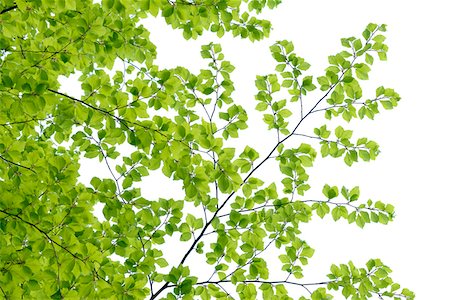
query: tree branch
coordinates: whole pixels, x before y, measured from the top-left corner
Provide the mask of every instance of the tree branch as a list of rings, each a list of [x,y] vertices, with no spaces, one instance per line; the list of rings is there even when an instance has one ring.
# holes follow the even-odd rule
[[[142,247],[142,250],[144,258],[146,257],[147,253],[146,249],[145,248],[145,243],[143,241],[141,236],[139,232],[138,233],[138,238],[140,243]],[[150,286],[150,290],[152,296],[153,294],[153,282],[149,274],[147,274],[147,278]]]
[[[8,297],[2,287],[0,285],[0,290],[5,298],[6,299],[8,299]]]
[[[281,280],[277,281],[273,281],[254,279],[256,280],[247,280],[239,281],[239,283],[257,283],[262,284],[266,283],[271,285],[282,284],[287,284],[291,285],[300,286],[306,289],[309,286],[324,285],[335,282],[335,280],[311,283],[302,283],[290,281]],[[232,280],[221,280],[217,281],[204,281],[195,283],[194,285],[218,284],[225,283],[232,283]],[[169,287],[174,287],[177,285],[173,284],[170,284],[166,287],[171,288]]]
[[[103,109],[92,105],[84,101],[71,96],[49,88],[47,90],[53,93],[69,99],[76,102],[83,104],[83,105],[100,112],[111,117],[120,123],[124,125],[127,129],[131,130],[131,129],[126,123],[128,122],[123,119],[114,115],[106,110]]]
[[[314,110],[312,113],[314,113],[322,111],[326,111],[331,109],[342,108],[346,108],[350,106],[348,105],[361,105],[366,106],[374,102],[385,100],[390,98],[388,97],[376,97],[376,98],[364,101],[355,101],[350,103],[342,104],[337,104],[322,108]]]
[[[10,164],[14,165],[18,167],[26,169],[30,171],[31,171],[36,174],[36,170],[35,172],[34,170],[30,168],[19,164],[11,161],[0,155],[0,159],[1,159],[6,162]]]
[[[273,242],[283,233],[287,223],[287,221],[285,221],[280,230],[277,232],[276,233],[275,237],[271,238],[271,239],[268,243],[263,249],[258,252],[254,252],[252,257],[244,264],[239,266],[234,270],[225,276],[224,280],[228,278],[238,271],[238,270],[242,269],[252,263],[253,263],[257,256],[261,254],[268,249]]]
[[[1,123],[0,126],[4,126],[4,127],[18,124],[22,124],[29,123],[34,121],[38,122],[40,121],[44,121],[49,119],[52,117],[46,117],[48,118],[40,119],[32,119],[20,121],[15,121],[11,122]]]
[[[256,167],[250,171],[240,185],[241,186],[246,183],[251,176],[268,160],[277,149],[278,147],[295,134],[295,132],[303,122],[316,108],[331,92],[342,80],[347,71],[351,69],[356,59],[356,56],[352,61],[349,68],[343,70],[337,82],[330,86],[326,93],[317,101],[314,105],[299,121],[294,128],[291,133],[278,142],[260,163],[256,165]],[[205,233],[207,228],[212,224],[213,220],[217,217],[219,213],[236,193],[236,191],[232,191],[228,196],[222,204],[220,205],[211,218],[205,225],[199,235],[194,241],[179,263],[179,266],[185,262],[187,258],[194,249],[197,244],[201,239]],[[167,282],[149,299],[153,300],[163,291],[169,287],[169,282]]]
[[[126,203],[121,194],[122,194],[122,191],[120,185],[119,180],[115,173],[114,173],[108,160],[108,156],[105,152],[102,147],[101,141],[96,140],[93,136],[89,136],[91,137],[87,137],[96,143],[101,154],[104,160],[109,171],[112,176],[116,186],[117,190],[117,196],[121,198],[123,203]]]
[[[34,224],[24,219],[18,215],[14,214],[12,214],[2,209],[0,209],[0,213],[1,212],[7,215],[15,218],[34,228],[46,237],[50,242],[55,244],[68,253],[73,257],[83,262],[84,264],[85,260],[79,257],[71,251],[53,239],[43,230]]]
[[[90,104],[84,101],[63,93],[49,88],[48,91],[76,102],[95,110],[103,114],[112,118],[121,124],[123,124],[129,131],[134,132],[134,129],[129,126],[129,124],[145,129],[150,130],[159,134],[164,137],[169,141],[171,138],[157,129],[151,128],[148,126],[143,125],[137,122],[129,121],[125,119],[119,117],[104,109]],[[172,139],[174,140],[184,144],[185,145],[189,147],[188,143],[187,145],[183,140]]]
[[[54,245],[54,243],[51,243],[52,248],[56,259],[57,267],[57,278],[58,292],[61,293],[61,278],[60,272],[61,274],[60,267],[61,269],[61,264],[58,257],[56,249]]]
[[[215,73],[214,80],[216,85],[215,92],[215,99],[216,97],[213,107],[213,109],[210,115],[210,123],[212,122],[212,118],[213,118],[218,104],[219,96],[219,89],[221,86],[218,80],[218,77],[221,70],[217,63],[217,59],[215,55],[216,53],[213,51],[211,51],[210,50],[213,61],[214,68],[216,71],[216,75]]]
[[[307,137],[305,138],[315,139],[328,143],[335,143],[345,148],[345,149],[349,149],[350,148],[356,150],[354,149],[358,149],[371,150],[366,147],[350,145],[346,145],[341,142],[338,139],[337,141],[329,140],[323,138],[319,136],[312,136],[304,134],[297,133],[293,134],[296,136]]]
[[[15,9],[19,7],[17,5],[13,5],[13,6],[3,9],[0,13],[1,14],[3,14]]]

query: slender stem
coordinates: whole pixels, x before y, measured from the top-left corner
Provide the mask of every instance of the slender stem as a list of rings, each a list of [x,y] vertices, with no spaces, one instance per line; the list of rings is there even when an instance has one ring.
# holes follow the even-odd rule
[[[366,106],[371,103],[383,100],[390,99],[387,97],[383,97],[379,96],[381,97],[376,97],[376,98],[364,101],[355,101],[350,103],[344,104],[337,104],[330,106],[314,110],[312,113],[314,113],[322,111],[326,111],[331,109],[340,108],[344,108],[349,106],[350,105],[361,105]]]
[[[60,270],[61,264],[58,257],[56,249],[54,245],[54,243],[51,243],[52,248],[56,259],[57,265],[57,278],[58,292],[61,293],[61,287]]]
[[[122,193],[118,177],[116,175],[113,171],[110,164],[108,160],[108,156],[103,149],[101,143],[101,141],[95,139],[94,137],[90,136],[89,139],[93,140],[97,145],[103,157],[107,167],[115,182],[117,190],[118,197],[120,197],[121,198],[123,203],[127,203],[126,202],[121,195]]]
[[[278,121],[278,116],[274,109],[271,101],[268,103],[271,109],[274,120],[274,125],[275,123],[276,125]],[[270,83],[266,78],[266,83],[268,87],[268,90],[267,90],[270,97],[271,97],[273,93],[271,87]],[[277,142],[281,141],[280,140],[280,129],[277,125],[276,129],[277,133]],[[302,112],[301,115],[301,119],[303,115],[303,113]]]
[[[72,209],[77,206],[75,205],[76,200],[73,200],[72,204],[69,209],[65,215],[62,219],[57,226],[56,226],[51,230],[55,233],[53,234],[57,234],[60,232],[56,230],[63,226],[63,224],[66,219],[70,214]],[[37,198],[39,198],[44,194],[48,191],[47,190],[41,194],[42,195]],[[76,199],[78,199],[77,197]]]
[[[302,95],[302,89],[301,91],[302,85],[299,83],[298,78],[298,77],[293,76],[292,78],[297,86],[297,87],[299,90],[299,92],[298,99],[300,103],[300,117],[303,118],[304,111]],[[287,58],[285,62],[292,70],[292,75],[294,75],[294,70],[296,69],[288,59]],[[282,48],[283,54],[286,58],[287,57],[287,53],[285,53],[285,50],[283,46]]]
[[[85,262],[85,260],[79,257],[74,253],[53,239],[43,230],[34,224],[24,219],[18,215],[14,214],[12,214],[2,209],[0,209],[0,213],[1,212],[7,215],[15,218],[34,228],[46,237],[50,242],[55,244],[68,253],[73,257],[83,262]]]
[[[324,142],[329,143],[336,143],[336,144],[344,147],[347,149],[351,148],[354,149],[362,149],[371,150],[369,149],[361,146],[347,145],[344,144],[338,140],[337,141],[329,140],[323,138],[318,136],[312,136],[304,134],[296,133],[294,135],[308,138],[313,139],[317,139]]]
[[[226,129],[234,120],[238,118],[237,114],[236,116],[235,116],[231,119],[228,121],[228,123],[219,129],[216,130],[212,133],[214,134],[221,131]]]
[[[212,119],[214,116],[217,106],[219,98],[219,91],[220,85],[218,81],[218,79],[219,73],[221,69],[219,67],[217,63],[217,60],[215,56],[215,52],[213,51],[211,51],[211,55],[213,60],[214,67],[216,71],[216,73],[214,77],[214,80],[216,84],[215,92],[216,98],[215,102],[213,106],[213,109],[211,113],[210,121],[212,121]]]
[[[70,45],[79,41],[83,39],[91,28],[90,25],[87,30],[81,35],[77,38],[73,40],[70,41],[65,45],[57,52],[55,52],[30,66],[22,70],[21,74],[23,74],[30,69],[31,69],[38,66],[43,62],[52,58],[58,54],[64,51]]]
[[[139,232],[138,233],[138,238],[142,247],[143,255],[145,259],[147,252],[145,248],[145,243],[143,241],[141,236]],[[150,277],[150,275],[147,275],[148,283],[149,281],[151,295],[153,295],[153,282]]]
[[[301,202],[305,203],[309,202],[316,203],[325,203],[337,206],[347,206],[352,208],[358,212],[362,210],[365,210],[377,212],[381,212],[385,213],[385,211],[376,208],[370,207],[359,207],[355,205],[350,204],[350,201],[346,202],[334,202],[322,200],[302,200]]]
[[[117,116],[110,112],[104,109],[90,104],[84,101],[63,93],[52,89],[46,89],[53,93],[79,103],[90,108],[95,110],[114,119],[119,123],[125,126],[129,131],[134,132],[134,129],[129,126],[134,125],[135,127],[139,127],[159,134],[164,137],[169,141],[170,140],[178,141],[188,147],[190,146],[184,141],[172,138],[168,136],[159,130],[142,124],[138,122],[129,121]]]
[[[128,122],[121,118],[116,116],[113,114],[99,107],[94,106],[86,102],[76,98],[60,92],[49,88],[47,90],[53,93],[69,99],[76,102],[80,103],[90,108],[100,112],[111,117],[120,123],[124,125],[127,129],[131,130],[131,129],[127,124]]]
[[[170,216],[171,211],[168,211],[163,222],[162,221],[156,229],[154,229],[154,230],[147,241],[143,244],[145,245],[150,241],[158,230],[160,230],[160,228],[166,224],[168,219],[169,219],[169,214]]]
[[[256,279],[254,280],[246,280],[240,281],[238,282],[245,283],[256,283],[263,284],[265,283],[273,285],[278,284],[286,284],[298,286],[305,287],[309,286],[324,285],[335,282],[335,280],[326,281],[320,282],[306,283],[302,283],[290,281],[280,280],[276,281],[262,280]],[[216,281],[204,281],[195,283],[195,285],[215,284],[228,283],[232,283],[232,280],[220,280]],[[168,287],[174,287],[177,285],[171,284],[169,284]]]
[[[223,279],[226,279],[233,275],[234,273],[252,263],[255,259],[259,255],[268,249],[273,242],[279,237],[282,232],[284,232],[284,229],[287,223],[285,220],[280,230],[276,233],[275,237],[271,239],[267,245],[261,250],[258,252],[255,251],[252,257],[243,265],[239,266],[233,271],[226,275],[227,276]]]
[[[6,299],[8,299],[8,297],[2,287],[0,285],[0,290],[5,298]]]
[[[217,283],[218,286],[226,293],[228,297],[232,297],[231,296],[228,292],[221,284]]]
[[[35,121],[37,122],[40,121],[44,121],[52,118],[50,117],[46,117],[48,118],[40,119],[32,119],[20,121],[16,121],[4,123],[1,123],[0,126],[9,126],[17,124],[23,124]]]
[[[0,155],[0,159],[1,159],[6,162],[10,164],[14,165],[18,167],[26,169],[30,171],[31,171],[36,174],[36,172],[32,169],[30,168],[19,164],[11,161]]]

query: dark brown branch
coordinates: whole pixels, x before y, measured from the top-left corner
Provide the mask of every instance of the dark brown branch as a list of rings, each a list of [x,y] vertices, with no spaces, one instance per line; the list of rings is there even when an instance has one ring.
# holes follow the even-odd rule
[[[132,125],[145,129],[150,130],[159,134],[163,136],[169,140],[169,137],[165,134],[158,130],[141,124],[137,122],[128,121],[128,120],[119,117],[108,111],[104,109],[90,104],[84,101],[71,96],[52,89],[46,89],[49,91],[53,93],[71,100],[77,102],[81,104],[97,111],[112,118],[118,122],[126,127],[129,131],[134,132],[134,131],[135,130],[128,125]],[[181,140],[175,140],[182,143],[184,143],[187,147],[188,145]]]
[[[1,14],[3,14],[15,9],[19,6],[16,5],[13,5],[13,6],[3,9],[0,13]]]
[[[97,269],[94,267],[92,271],[93,271],[94,278],[103,280],[106,283],[111,286],[112,285],[111,282],[110,282],[103,277],[99,274]]]
[[[128,130],[133,131],[128,125],[127,126],[128,121],[116,116],[110,112],[101,108],[92,105],[86,102],[66,94],[60,92],[49,88],[47,90],[53,93],[69,99],[76,102],[83,104],[83,105],[100,112],[114,119],[125,126]]]
[[[1,159],[6,162],[10,164],[14,165],[18,167],[26,169],[30,171],[31,171],[36,174],[36,172],[32,169],[30,168],[19,164],[11,161],[0,155],[0,159]]]

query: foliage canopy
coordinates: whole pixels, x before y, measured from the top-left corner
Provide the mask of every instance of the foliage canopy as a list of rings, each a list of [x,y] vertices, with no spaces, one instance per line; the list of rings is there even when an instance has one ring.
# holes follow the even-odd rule
[[[268,36],[271,24],[255,16],[265,7],[275,8],[282,0],[104,0],[100,3],[82,0],[5,0],[0,5],[0,191],[0,295],[8,299],[231,299],[237,293],[241,299],[331,299],[336,293],[352,299],[382,298],[413,299],[414,294],[393,281],[390,276],[391,270],[378,259],[370,259],[363,268],[352,263],[332,265],[328,279],[317,283],[302,283],[303,269],[315,251],[300,236],[300,227],[317,215],[322,218],[329,214],[335,221],[344,219],[361,227],[368,223],[388,223],[394,218],[394,206],[378,201],[361,201],[359,187],[324,186],[322,199],[309,199],[308,168],[312,167],[317,155],[342,158],[349,167],[356,162],[374,160],[379,152],[379,144],[364,137],[355,138],[352,131],[339,126],[331,128],[327,120],[340,117],[349,122],[355,119],[373,119],[382,109],[393,109],[401,98],[392,88],[379,87],[372,98],[364,100],[359,81],[366,80],[375,58],[386,60],[385,25],[369,24],[360,37],[342,38],[343,51],[328,57],[329,65],[321,76],[314,77],[308,73],[310,65],[295,53],[291,41],[279,41],[269,48],[275,61],[275,73],[256,77],[256,110],[262,112],[263,120],[276,137],[267,152],[261,154],[248,145],[240,151],[226,145],[228,140],[239,138],[239,132],[247,128],[247,111],[233,99],[232,64],[224,58],[220,45],[211,43],[200,48],[206,66],[197,75],[182,67],[165,69],[155,65],[156,47],[150,42],[148,30],[137,23],[149,14],[164,18],[173,28],[182,30],[185,39],[195,38],[207,30],[222,36],[227,32],[254,41]],[[145,198],[136,184],[157,171],[182,184],[185,197],[181,199]],[[88,186],[78,182],[79,157],[97,159],[109,168],[111,178],[92,177]],[[79,98],[60,91],[60,76],[68,76],[80,71],[82,94]],[[271,159],[279,165],[281,182],[265,182],[256,176],[259,168]],[[301,132],[303,122],[315,113],[323,113],[326,120],[310,133]],[[187,246],[175,262],[167,257],[169,240]],[[93,206],[102,202],[105,221],[100,221],[93,215]],[[191,261],[198,256],[205,264],[198,270]],[[308,107],[302,99],[321,95]],[[301,139],[295,147],[289,147],[287,140]],[[267,257],[268,252],[279,255],[276,261]],[[123,258],[123,263],[113,259],[112,254]],[[123,65],[123,71],[113,67],[116,63]],[[122,151],[124,144],[132,151]]]

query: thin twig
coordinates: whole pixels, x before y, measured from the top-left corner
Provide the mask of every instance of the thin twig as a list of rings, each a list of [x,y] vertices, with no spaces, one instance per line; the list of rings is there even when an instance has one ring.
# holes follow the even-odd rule
[[[238,281],[241,283],[246,283],[244,284],[251,283],[264,284],[264,283],[272,285],[281,284],[287,284],[292,285],[299,286],[304,288],[309,286],[326,285],[335,282],[336,280],[325,281],[321,282],[307,283],[301,283],[297,282],[280,280],[276,281],[262,280],[256,279],[254,280],[248,280]],[[195,283],[194,285],[219,284],[224,283],[233,283],[233,281],[231,280],[219,280],[217,281],[204,281]],[[168,288],[177,286],[174,284],[170,284],[169,283]]]
[[[30,171],[31,171],[36,174],[36,170],[35,172],[34,170],[30,168],[17,163],[11,161],[0,155],[0,159],[1,159],[6,162],[10,164],[14,165],[18,167],[26,169]]]
[[[85,263],[85,260],[79,257],[71,251],[53,239],[43,230],[36,225],[24,219],[18,215],[14,214],[12,214],[2,209],[0,209],[0,213],[1,212],[7,215],[18,219],[28,225],[34,228],[46,237],[50,242],[55,244],[68,253],[73,257],[78,260],[83,261],[81,262]]]
[[[1,14],[3,14],[15,9],[19,7],[17,5],[13,5],[13,6],[3,9],[0,13]]]
[[[142,249],[144,258],[145,256],[146,258],[146,254],[145,243],[143,241],[141,236],[139,232],[138,233],[138,238],[140,242]],[[150,286],[150,290],[152,296],[153,294],[153,281],[151,279],[149,274],[148,273],[147,278]]]
[[[327,143],[336,143],[336,144],[344,147],[347,149],[351,148],[354,149],[360,149],[371,150],[367,148],[366,147],[350,145],[346,145],[339,141],[334,141],[325,139],[319,136],[312,136],[304,134],[296,133],[294,135],[308,138],[313,139],[317,139]]]
[[[9,299],[2,287],[0,285],[0,290],[4,296],[6,300]]]

